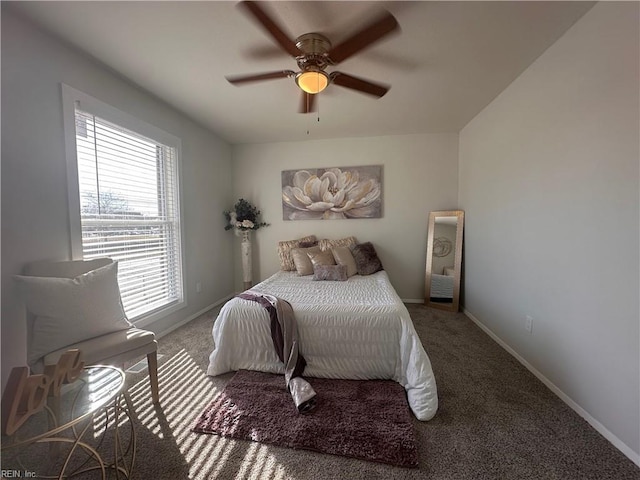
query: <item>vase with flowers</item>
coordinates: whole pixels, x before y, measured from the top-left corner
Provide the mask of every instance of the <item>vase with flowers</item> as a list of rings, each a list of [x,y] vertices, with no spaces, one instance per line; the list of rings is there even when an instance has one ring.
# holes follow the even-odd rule
[[[223,212],[226,221],[225,230],[233,229],[236,235],[241,237],[241,247],[244,289],[251,288],[252,278],[252,268],[251,257],[252,257],[250,232],[269,225],[268,223],[259,221],[260,210],[244,199],[240,198],[232,210]]]

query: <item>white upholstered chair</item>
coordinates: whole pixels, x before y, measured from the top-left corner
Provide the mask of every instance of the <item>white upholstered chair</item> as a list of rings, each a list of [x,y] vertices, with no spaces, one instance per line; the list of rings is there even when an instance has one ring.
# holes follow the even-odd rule
[[[135,328],[125,318],[119,326],[117,330],[104,334],[81,339],[74,338],[72,343],[45,353],[39,348],[37,352],[33,352],[34,328],[38,328],[36,315],[29,312],[29,305],[27,300],[27,328],[28,340],[27,344],[29,363],[30,368],[36,372],[41,371],[45,364],[55,364],[63,353],[70,349],[79,349],[82,353],[82,358],[87,365],[98,364],[106,364],[122,366],[127,362],[146,355],[147,359],[152,399],[154,403],[159,403],[157,368],[157,342],[153,332]],[[64,279],[72,279],[114,263],[111,258],[98,258],[90,260],[46,262],[38,262],[27,265],[24,272],[27,277],[50,277]],[[120,293],[116,283],[111,299],[120,303],[117,307],[124,314],[121,308]],[[96,309],[104,310],[99,305],[95,305]],[[23,283],[28,283],[31,279],[27,278]],[[117,274],[117,264],[114,269]]]

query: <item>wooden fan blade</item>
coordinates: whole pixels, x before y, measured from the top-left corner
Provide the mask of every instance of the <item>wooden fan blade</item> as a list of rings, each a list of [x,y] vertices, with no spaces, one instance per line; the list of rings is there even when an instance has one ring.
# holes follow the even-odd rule
[[[299,113],[312,113],[315,109],[315,100],[316,94],[310,94],[306,92],[302,91],[301,101],[300,106]]]
[[[369,81],[346,74],[339,72],[332,72],[330,76],[332,83],[341,86],[362,92],[373,96],[382,97],[388,92],[389,87],[373,83]]]
[[[379,40],[399,27],[396,19],[390,12],[384,12],[386,13],[368,26],[333,48],[328,52],[328,56],[332,63],[336,64],[342,61]]]
[[[230,83],[235,84],[239,84],[257,81],[268,80],[273,79],[284,78],[295,75],[295,72],[291,70],[281,70],[283,71],[266,72],[268,73],[246,75],[242,76],[237,76],[225,77]]]
[[[255,17],[254,18],[260,23],[283,50],[292,56],[295,57],[301,54],[301,51],[297,48],[295,43],[284,32],[265,12],[258,4],[257,2],[251,1],[243,1],[239,4]]]

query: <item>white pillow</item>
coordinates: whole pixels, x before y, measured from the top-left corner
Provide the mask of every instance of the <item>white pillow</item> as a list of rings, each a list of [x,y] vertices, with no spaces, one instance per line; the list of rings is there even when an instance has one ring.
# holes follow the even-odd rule
[[[28,360],[29,364],[33,364],[46,354],[81,341],[117,331],[133,327],[126,317],[122,304],[117,279],[117,262],[110,264],[71,279],[67,278],[24,276],[14,276],[24,300],[27,310],[36,317],[34,322]]]

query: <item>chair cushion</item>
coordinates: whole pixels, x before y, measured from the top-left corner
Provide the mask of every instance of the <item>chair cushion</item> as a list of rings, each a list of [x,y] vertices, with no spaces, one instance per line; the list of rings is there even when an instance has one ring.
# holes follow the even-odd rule
[[[82,353],[82,360],[88,365],[102,363],[110,363],[106,361],[113,357],[120,357],[127,352],[139,349],[147,345],[149,346],[147,353],[156,350],[155,334],[153,332],[135,328],[131,328],[127,330],[122,330],[90,339],[70,345],[45,355],[44,360],[45,365],[58,363],[57,362],[61,355],[69,349],[79,349]]]
[[[34,363],[46,354],[91,338],[97,337],[108,333],[129,329],[133,326],[126,317],[121,301],[117,278],[117,262],[112,262],[105,266],[73,278],[22,276],[14,276],[28,311],[35,316],[28,355],[28,364]]]

